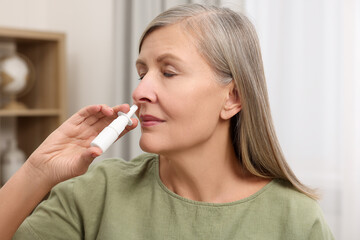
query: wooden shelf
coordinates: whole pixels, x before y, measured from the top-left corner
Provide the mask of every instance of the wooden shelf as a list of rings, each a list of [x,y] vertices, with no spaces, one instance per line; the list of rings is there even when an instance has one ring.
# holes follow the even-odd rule
[[[23,110],[0,110],[0,117],[30,117],[35,116],[33,117],[44,116],[56,116],[62,113],[60,111],[59,109],[25,109]]]
[[[45,138],[61,124],[66,118],[66,80],[65,45],[66,37],[64,33],[5,28],[0,27],[0,53],[4,56],[13,52],[17,52],[27,57],[33,63],[35,72],[35,82],[31,89],[24,95],[16,99],[21,103],[28,107],[28,109],[20,110],[8,110],[0,109],[0,130],[3,130],[0,139],[0,144],[4,142],[8,136],[15,135],[18,141],[19,148],[28,156],[43,142]],[[0,107],[7,100],[0,96]]]

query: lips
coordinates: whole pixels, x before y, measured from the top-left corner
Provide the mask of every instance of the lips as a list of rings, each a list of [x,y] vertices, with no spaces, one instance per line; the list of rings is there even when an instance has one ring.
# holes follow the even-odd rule
[[[143,127],[149,127],[158,125],[166,121],[164,120],[163,120],[151,115],[140,115],[140,120],[142,128]]]

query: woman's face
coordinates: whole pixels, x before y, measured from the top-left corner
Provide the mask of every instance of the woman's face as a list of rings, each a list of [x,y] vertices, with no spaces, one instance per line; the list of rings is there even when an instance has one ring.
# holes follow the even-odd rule
[[[225,120],[221,119],[220,114],[229,91],[227,86],[223,86],[217,82],[216,76],[212,69],[198,53],[189,36],[184,34],[180,26],[176,24],[158,29],[148,35],[143,42],[136,66],[140,79],[139,84],[133,93],[133,100],[139,107],[137,115],[140,120],[142,133],[140,145],[144,151],[162,154],[174,153],[206,145],[215,135],[216,131],[220,131],[218,126]]]

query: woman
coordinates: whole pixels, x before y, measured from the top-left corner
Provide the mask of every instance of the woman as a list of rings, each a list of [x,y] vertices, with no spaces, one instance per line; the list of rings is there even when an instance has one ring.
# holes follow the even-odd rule
[[[298,181],[286,163],[276,138],[271,119],[259,45],[254,29],[247,18],[228,9],[193,4],[176,7],[161,14],[152,21],[141,38],[136,66],[141,81],[133,93],[133,101],[140,107],[137,113],[142,129],[140,145],[143,150],[152,154],[145,154],[129,162],[114,159],[105,161],[92,167],[83,175],[93,159],[101,154],[101,150],[95,147],[88,147],[91,141],[114,117],[116,112],[130,110],[127,104],[112,109],[106,106],[91,106],[81,110],[60,127],[32,154],[23,167],[1,190],[1,216],[12,216],[2,228],[8,240],[20,225],[14,239],[334,239],[315,200],[316,194]],[[49,198],[38,206],[31,216],[22,221],[51,188],[53,188]],[[123,133],[135,128],[138,122],[134,119],[134,124]]]

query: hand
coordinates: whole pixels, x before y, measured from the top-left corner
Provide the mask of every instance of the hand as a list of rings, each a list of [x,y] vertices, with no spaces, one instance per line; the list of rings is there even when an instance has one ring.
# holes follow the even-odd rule
[[[26,162],[27,168],[44,178],[49,183],[53,186],[60,182],[80,175],[86,172],[91,162],[102,153],[101,149],[90,146],[91,141],[109,124],[117,117],[117,112],[121,111],[126,113],[131,108],[126,103],[113,108],[103,105],[95,105],[86,107],[82,109],[66,121],[47,138],[33,153]],[[120,137],[136,127],[138,123],[137,119],[133,118],[133,125],[125,128]]]

